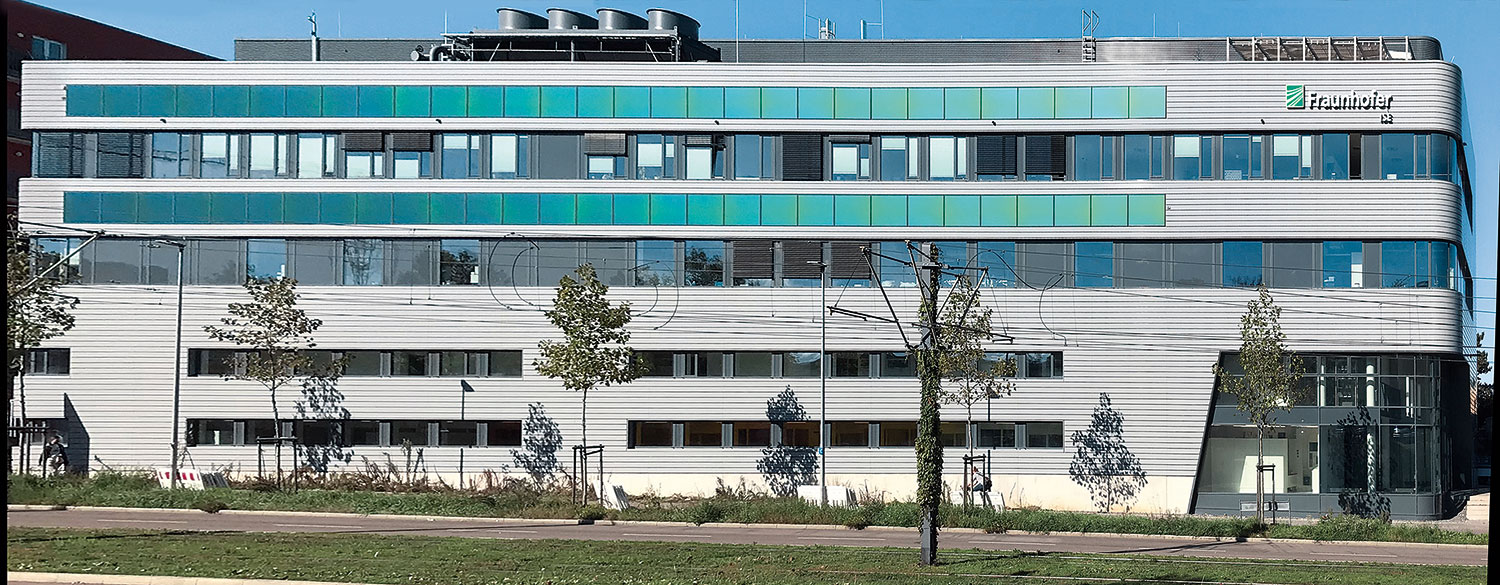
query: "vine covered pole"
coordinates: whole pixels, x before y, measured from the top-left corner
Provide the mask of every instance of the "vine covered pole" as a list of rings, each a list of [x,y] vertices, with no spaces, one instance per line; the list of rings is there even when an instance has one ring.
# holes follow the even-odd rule
[[[919,269],[919,280],[923,280],[921,318],[925,332],[921,339],[920,347],[916,352],[918,373],[921,385],[920,408],[915,449],[918,466],[917,500],[920,508],[919,532],[920,546],[920,565],[936,565],[939,506],[942,498],[943,447],[940,438],[940,407],[942,392],[942,376],[938,300],[940,265],[925,263]]]

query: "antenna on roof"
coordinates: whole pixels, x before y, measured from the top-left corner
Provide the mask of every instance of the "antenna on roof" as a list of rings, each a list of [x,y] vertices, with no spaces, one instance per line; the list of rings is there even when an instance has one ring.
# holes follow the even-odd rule
[[[867,21],[862,19],[860,22],[860,39],[864,41],[867,37],[867,29],[872,26],[880,26],[881,38],[885,39],[884,19],[883,0],[880,1],[880,20],[876,22]]]
[[[1099,16],[1096,12],[1089,10],[1082,10],[1081,40],[1082,44],[1082,60],[1085,62],[1095,62],[1097,59],[1097,47],[1094,34],[1097,30],[1099,20]]]
[[[317,30],[316,13],[314,10],[307,19],[311,24],[311,61],[318,61],[318,39]]]

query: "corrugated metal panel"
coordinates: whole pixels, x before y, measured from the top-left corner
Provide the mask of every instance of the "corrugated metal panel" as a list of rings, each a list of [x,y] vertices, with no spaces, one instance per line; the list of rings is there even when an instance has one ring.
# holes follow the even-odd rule
[[[1025,156],[1026,160],[1025,173],[1029,175],[1039,174],[1060,176],[1065,175],[1067,164],[1065,135],[1031,135],[1025,136]]]
[[[1017,173],[1017,137],[1013,135],[1000,135],[989,134],[976,137],[976,173],[983,175],[1013,175]]]
[[[583,151],[585,155],[623,156],[627,154],[627,148],[626,133],[588,133],[583,135]]]
[[[734,277],[739,278],[766,279],[774,278],[774,240],[736,240],[731,243],[732,251],[734,258],[732,268]]]
[[[819,181],[823,180],[823,142],[821,136],[809,134],[789,134],[782,137],[782,178],[787,181]]]
[[[831,244],[831,258],[830,277],[835,278],[864,279],[871,277],[870,263],[866,259],[862,250],[868,243],[862,242],[836,241]]]
[[[433,147],[433,137],[432,133],[420,132],[397,132],[392,134],[392,146],[393,150],[402,151],[430,151]]]
[[[818,278],[822,275],[823,250],[822,241],[788,240],[782,242],[783,272],[783,277],[790,278]]]
[[[343,145],[346,150],[359,151],[376,151],[384,149],[384,138],[382,133],[378,132],[347,132],[343,134]]]

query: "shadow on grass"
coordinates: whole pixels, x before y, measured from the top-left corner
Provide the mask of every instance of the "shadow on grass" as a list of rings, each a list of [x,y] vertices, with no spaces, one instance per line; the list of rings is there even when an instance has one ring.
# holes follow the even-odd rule
[[[1214,548],[1246,542],[1242,539],[1236,539],[1232,541],[1203,542],[1192,544],[1177,544],[1145,548],[1134,548],[1118,550],[1103,551],[1097,554],[1130,554],[1149,553],[1167,551],[1185,551]]]
[[[76,534],[49,536],[27,537],[7,537],[7,544],[20,544],[42,542],[81,540],[103,540],[141,538],[157,538],[165,536],[187,536],[210,535],[243,534],[242,532],[226,530],[174,530],[170,531],[149,531],[136,533]]]

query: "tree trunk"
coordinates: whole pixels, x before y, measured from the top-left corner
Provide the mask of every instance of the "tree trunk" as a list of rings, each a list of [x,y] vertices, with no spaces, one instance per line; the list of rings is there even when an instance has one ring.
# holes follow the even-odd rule
[[[1264,520],[1264,494],[1263,477],[1264,453],[1263,449],[1264,433],[1264,429],[1258,426],[1258,447],[1256,473],[1256,488],[1257,492],[1256,503],[1256,523],[1261,524]]]

